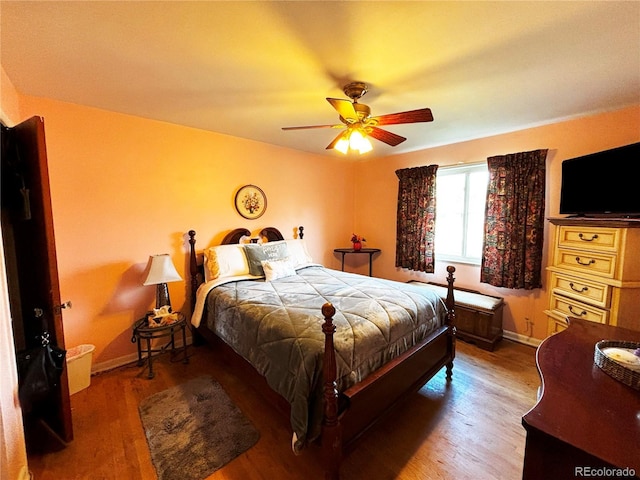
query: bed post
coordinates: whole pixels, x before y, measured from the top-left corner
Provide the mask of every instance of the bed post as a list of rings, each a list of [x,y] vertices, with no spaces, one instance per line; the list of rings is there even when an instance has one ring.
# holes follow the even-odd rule
[[[190,305],[191,309],[190,314],[193,314],[195,307],[197,290],[199,285],[198,272],[198,267],[195,246],[196,241],[195,238],[196,233],[195,230],[188,230],[190,248],[189,257],[190,288]],[[192,341],[194,346],[204,345],[206,342],[197,328],[192,328]]]
[[[198,286],[198,272],[196,256],[195,245],[196,242],[195,237],[196,233],[195,230],[189,230],[188,235],[189,235],[190,253],[190,260],[189,264],[190,270],[190,298],[191,312],[192,314],[195,306],[196,298],[196,293]]]
[[[322,308],[325,321],[321,327],[325,336],[325,341],[323,365],[323,388],[324,410],[321,441],[325,460],[325,479],[330,480],[337,480],[339,476],[339,470],[342,452],[342,431],[338,416],[338,394],[336,381],[337,373],[336,361],[333,337],[336,329],[332,318],[335,313],[335,309],[331,303],[325,303]]]
[[[447,266],[447,270],[448,274],[446,279],[447,283],[447,296],[445,302],[447,309],[448,309],[447,322],[448,325],[452,325],[455,318],[455,309],[454,294],[453,292],[455,279],[453,275],[456,270],[454,266]]]
[[[450,347],[452,356],[451,361],[446,364],[446,377],[448,381],[452,379],[453,361],[455,354],[455,332],[456,334],[455,322],[456,314],[455,314],[454,285],[455,280],[453,275],[456,270],[454,266],[447,266],[447,296],[445,302],[447,309],[446,321],[449,331]]]

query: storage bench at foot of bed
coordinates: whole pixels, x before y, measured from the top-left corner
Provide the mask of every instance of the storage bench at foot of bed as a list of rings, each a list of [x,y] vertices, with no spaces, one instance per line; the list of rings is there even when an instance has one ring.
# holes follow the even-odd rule
[[[455,288],[455,296],[456,318],[455,322],[457,338],[473,343],[486,350],[492,351],[503,336],[502,321],[502,313],[504,305],[503,298],[483,294],[477,291]],[[445,285],[429,282],[421,282],[413,280],[409,283],[414,283],[434,290],[445,300],[448,291]]]

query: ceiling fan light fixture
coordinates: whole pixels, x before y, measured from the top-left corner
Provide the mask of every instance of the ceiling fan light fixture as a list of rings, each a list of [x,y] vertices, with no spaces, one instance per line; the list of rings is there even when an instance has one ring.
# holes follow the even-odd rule
[[[334,148],[338,151],[343,154],[347,154],[350,144],[349,139],[349,135],[343,135],[337,142],[334,146]]]
[[[367,85],[362,82],[352,82],[344,86],[344,92],[351,100],[327,97],[326,99],[338,113],[341,124],[323,125],[313,125],[293,127],[283,127],[283,130],[295,130],[319,128],[347,128],[339,134],[327,145],[326,150],[335,149],[343,154],[347,154],[351,150],[364,154],[373,150],[370,138],[373,138],[390,146],[394,147],[407,140],[406,138],[381,128],[380,126],[434,121],[430,108],[424,108],[377,116],[371,116],[370,106],[357,102],[367,91]]]
[[[373,150],[373,146],[368,138],[364,137],[361,145],[359,149],[360,154],[364,154],[369,152]]]
[[[368,138],[358,129],[354,129],[351,134],[349,138],[349,147],[353,150],[357,150],[361,154],[367,153],[372,150],[372,145]]]
[[[367,133],[359,128],[349,128],[338,137],[328,148],[332,148],[343,154],[346,154],[350,151],[356,151],[360,154],[367,153],[373,149],[371,142],[367,137]]]

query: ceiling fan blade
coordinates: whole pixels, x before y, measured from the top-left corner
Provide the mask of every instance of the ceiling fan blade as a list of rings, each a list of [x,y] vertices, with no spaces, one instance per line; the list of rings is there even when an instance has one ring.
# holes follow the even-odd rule
[[[351,101],[343,99],[327,98],[327,101],[336,109],[340,116],[346,120],[350,123],[358,121],[358,116],[356,111]]]
[[[286,127],[282,127],[282,130],[292,130],[311,129],[332,128],[340,128],[344,127],[344,124],[335,124],[331,125],[320,125],[304,126]]]
[[[385,130],[376,127],[372,127],[371,131],[368,135],[391,146],[396,146],[406,140],[406,138]]]
[[[347,134],[347,130],[343,130],[345,131],[340,132],[340,134],[336,137],[334,139],[326,148],[327,150],[329,149],[333,149],[338,142],[339,141]]]
[[[428,108],[424,108],[415,110],[384,115],[373,117],[374,120],[377,120],[377,125],[388,125],[412,123],[425,122],[433,121],[433,116],[431,110]]]

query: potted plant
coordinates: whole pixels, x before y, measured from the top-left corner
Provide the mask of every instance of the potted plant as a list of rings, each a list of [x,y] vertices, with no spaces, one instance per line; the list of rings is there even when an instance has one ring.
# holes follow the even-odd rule
[[[360,251],[362,247],[362,242],[363,242],[367,240],[361,236],[354,233],[351,238],[351,243],[352,241],[354,251]]]

